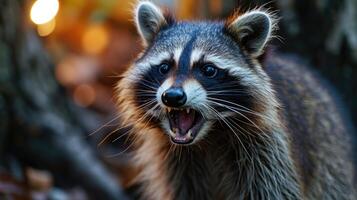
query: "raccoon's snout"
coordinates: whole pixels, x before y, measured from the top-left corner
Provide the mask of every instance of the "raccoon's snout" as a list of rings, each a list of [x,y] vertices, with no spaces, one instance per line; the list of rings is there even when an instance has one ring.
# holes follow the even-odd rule
[[[172,143],[179,145],[190,145],[195,143],[200,138],[203,136],[201,131],[209,125],[201,112],[204,108],[202,105],[207,97],[205,89],[201,85],[196,79],[186,79],[182,85],[174,84],[172,79],[168,79],[157,89],[156,97],[162,108],[160,113],[162,114],[161,123],[165,133],[170,137]],[[166,112],[162,112],[163,109]]]
[[[166,106],[173,107],[178,107],[182,106],[186,103],[187,99],[187,97],[183,89],[184,88],[176,87],[172,87],[163,92],[163,93],[161,97],[162,101]]]

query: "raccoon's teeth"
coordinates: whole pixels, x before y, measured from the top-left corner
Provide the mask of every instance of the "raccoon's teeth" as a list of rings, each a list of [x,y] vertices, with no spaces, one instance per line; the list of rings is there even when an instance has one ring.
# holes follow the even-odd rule
[[[171,112],[171,108],[167,108],[168,112]]]
[[[188,138],[190,139],[194,138],[192,136],[192,133],[191,128],[188,132]]]
[[[173,128],[173,131],[175,135],[179,132],[179,129],[177,128]]]
[[[190,112],[190,108],[186,108],[186,113],[189,114]]]
[[[169,133],[171,137],[176,137],[176,133],[175,133],[171,130],[169,130]]]

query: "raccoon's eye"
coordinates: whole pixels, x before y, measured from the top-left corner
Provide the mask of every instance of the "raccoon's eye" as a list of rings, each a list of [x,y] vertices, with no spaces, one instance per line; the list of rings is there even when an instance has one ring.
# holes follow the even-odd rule
[[[218,69],[212,64],[206,64],[202,66],[201,69],[202,72],[206,77],[211,78],[215,77],[217,75]]]
[[[169,64],[165,63],[161,63],[163,64],[160,64],[159,68],[159,72],[163,75],[167,74],[170,70],[170,68]]]

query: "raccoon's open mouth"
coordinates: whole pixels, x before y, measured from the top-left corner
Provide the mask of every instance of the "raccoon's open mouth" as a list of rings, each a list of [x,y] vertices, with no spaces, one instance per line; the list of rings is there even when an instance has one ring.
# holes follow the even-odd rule
[[[193,109],[189,108],[185,108],[183,109],[168,109],[167,112],[170,125],[170,131],[171,141],[177,144],[188,144],[192,143],[200,130],[204,122],[204,120],[201,114]]]

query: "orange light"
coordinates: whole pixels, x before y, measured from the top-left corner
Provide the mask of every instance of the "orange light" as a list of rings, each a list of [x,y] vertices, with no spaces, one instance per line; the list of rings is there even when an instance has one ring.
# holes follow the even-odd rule
[[[71,56],[69,56],[62,59],[56,68],[56,77],[59,82],[63,85],[67,86],[71,86],[85,83],[90,82],[96,79],[97,74],[98,66],[95,60],[89,57]]]
[[[59,9],[59,4],[58,0],[37,0],[32,6],[30,14],[31,20],[36,24],[43,24],[47,23],[53,19],[56,15]]]
[[[90,106],[95,101],[96,95],[95,91],[92,86],[86,84],[82,84],[77,87],[76,88],[74,92],[74,99],[77,104],[84,107]]]
[[[98,54],[102,52],[107,46],[109,41],[108,33],[104,26],[100,25],[91,25],[85,32],[82,39],[82,46],[85,52],[89,54]]]
[[[75,67],[77,63],[75,59],[74,59],[68,58],[70,59],[65,59],[61,61],[58,65],[56,69],[56,77],[59,82],[63,85],[70,85],[75,83],[76,81],[77,76],[76,75],[76,69]]]
[[[40,36],[44,37],[50,35],[54,30],[56,25],[56,21],[54,17],[52,20],[44,24],[39,24],[37,27],[37,31]]]

